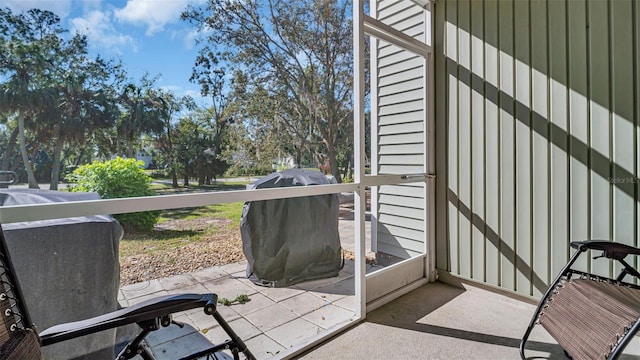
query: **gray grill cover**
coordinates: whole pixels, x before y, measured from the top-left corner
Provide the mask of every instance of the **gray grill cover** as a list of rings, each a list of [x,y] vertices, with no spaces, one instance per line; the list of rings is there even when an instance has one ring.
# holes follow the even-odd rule
[[[118,247],[123,231],[119,223],[110,216],[87,216],[81,217],[14,223],[3,225],[3,229],[30,315],[39,330],[61,323],[85,319],[117,310],[119,306],[117,299],[119,279]],[[43,354],[46,359],[113,359],[116,331],[113,329],[44,347]],[[76,193],[31,189],[1,189],[0,194],[0,206],[62,202],[101,199],[97,193]]]
[[[338,194],[330,194],[295,198],[245,202],[241,222],[241,232],[244,254],[248,261],[247,275],[254,283],[265,286],[282,287],[310,280],[337,276],[342,265],[340,240],[338,231],[339,199]],[[257,189],[328,184],[329,180],[320,172],[291,169],[268,175],[247,186],[248,189]]]

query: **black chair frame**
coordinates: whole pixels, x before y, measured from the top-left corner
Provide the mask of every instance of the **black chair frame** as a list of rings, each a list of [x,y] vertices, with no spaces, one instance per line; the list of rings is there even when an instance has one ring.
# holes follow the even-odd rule
[[[526,343],[535,325],[540,314],[560,282],[564,280],[568,280],[575,276],[613,283],[640,290],[640,286],[623,281],[628,274],[640,280],[640,273],[624,259],[629,255],[640,255],[640,249],[625,244],[608,241],[594,240],[589,241],[577,241],[571,242],[571,247],[577,250],[571,257],[569,261],[562,269],[547,290],[541,299],[535,311],[528,327],[521,341],[519,349],[521,359],[526,359],[525,354]],[[601,255],[593,257],[594,259],[603,258],[616,261],[622,265],[622,269],[615,279],[608,278],[588,273],[571,268],[581,255],[586,254],[589,250],[596,251],[602,251]],[[637,319],[630,329],[623,335],[617,345],[606,359],[617,359],[622,353],[624,349],[629,343],[640,329],[640,319]]]
[[[2,284],[12,294],[15,310],[13,315],[19,317],[22,328],[36,330],[41,345],[45,346],[57,343],[125,325],[136,323],[141,327],[141,332],[131,341],[124,348],[115,358],[119,360],[130,359],[139,355],[145,360],[154,360],[155,358],[144,342],[145,337],[153,331],[175,324],[181,327],[185,325],[172,320],[172,314],[197,308],[203,308],[204,313],[213,317],[230,339],[206,349],[182,358],[181,360],[204,359],[216,359],[215,354],[223,350],[230,350],[235,360],[240,359],[240,354],[244,354],[245,359],[256,359],[240,338],[217,310],[217,295],[212,293],[206,294],[183,294],[160,296],[126,308],[88,319],[53,326],[39,333],[29,314],[10,255],[4,234],[0,225],[0,267],[3,271],[2,278]]]

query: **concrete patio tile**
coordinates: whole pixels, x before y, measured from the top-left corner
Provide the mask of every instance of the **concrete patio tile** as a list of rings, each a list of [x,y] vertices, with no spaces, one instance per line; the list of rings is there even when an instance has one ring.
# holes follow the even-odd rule
[[[203,310],[199,308],[199,311],[191,311],[187,314],[190,320],[189,323],[193,324],[196,329],[200,330],[209,329],[219,325],[213,316],[205,314]]]
[[[125,298],[128,300],[141,296],[149,295],[149,294],[162,291],[164,290],[159,280],[155,279],[154,280],[146,281],[134,284],[126,285],[120,288]]]
[[[338,294],[332,293],[319,290],[317,291],[309,291],[308,293],[312,295],[316,296],[322,299],[324,303],[332,303],[337,301],[347,296],[348,295]]]
[[[356,302],[356,300],[355,295],[350,295],[345,297],[334,302],[333,301],[333,305],[335,305],[345,309],[351,311],[355,312]]]
[[[256,327],[247,320],[243,318],[240,318],[233,321],[229,322],[229,324],[236,334],[244,341],[245,341],[261,334],[263,332]]]
[[[286,287],[282,288],[261,288],[260,293],[277,302],[279,302],[297,295],[303,293],[304,291],[300,289],[293,287]]]
[[[317,310],[303,316],[302,318],[315,324],[323,328],[324,329],[328,329],[337,325],[355,319],[355,313],[353,312],[337,306],[329,304],[329,305],[324,306]]]
[[[245,272],[246,274],[247,263],[246,261],[243,261],[239,262],[228,264],[221,266],[222,270],[229,274],[236,274],[241,272]]]
[[[305,341],[316,335],[324,330],[316,325],[309,322],[301,318],[298,318],[294,320],[277,327],[267,332],[267,335],[271,338],[275,340],[286,348],[290,348],[297,344]]]
[[[258,311],[253,312],[244,316],[248,320],[259,329],[264,332],[297,318],[297,315],[293,312],[285,307],[276,303]]]
[[[241,316],[236,312],[229,306],[224,306],[220,304],[217,304],[217,310],[220,315],[228,322],[236,319]],[[201,316],[206,316],[214,320],[216,320],[210,315],[206,315],[201,307],[198,309],[194,309],[186,311],[185,314],[190,317],[197,316],[197,317]],[[217,321],[216,324],[217,326]],[[204,328],[199,328],[202,329]]]
[[[279,353],[286,349],[285,348],[272,339],[265,335],[261,334],[245,342],[248,348],[257,359],[264,359],[276,357],[277,358]]]
[[[234,299],[239,295],[243,294],[247,295],[251,295],[256,293],[258,291],[244,284],[237,279],[226,277],[220,279],[208,282],[201,284],[208,289],[208,292],[212,292],[218,295],[218,298]]]
[[[246,343],[250,339],[263,334],[261,331],[245,319],[241,318],[231,322],[229,324],[235,333]],[[202,332],[213,345],[220,344],[231,339],[231,338],[220,325]]]
[[[278,303],[291,310],[298,315],[303,315],[307,314],[312,311],[316,310],[326,304],[330,304],[330,301],[321,298],[312,294],[305,292],[285,300]]]
[[[219,304],[218,303],[217,309],[218,313],[225,319],[225,321],[229,322],[239,318],[241,315],[236,312],[233,308],[232,306],[226,306]]]
[[[195,279],[200,283],[203,283],[218,279],[229,275],[218,266],[215,266],[210,268],[191,273],[191,276]]]
[[[314,294],[321,294],[320,296],[328,298],[334,301],[350,295],[354,295],[355,281],[353,276],[349,277],[340,281],[323,286],[310,291]]]
[[[187,335],[197,331],[198,330],[188,324],[189,318],[185,315],[173,316],[174,320],[186,324],[182,328],[172,323],[169,327],[159,329],[159,330],[151,332],[147,337],[146,340],[149,346],[154,347],[158,345]]]
[[[168,293],[173,294],[183,294],[188,293],[203,294],[210,293],[210,291],[205,287],[201,284],[197,283],[193,284],[178,288],[168,289]]]
[[[267,289],[267,287],[262,286],[255,284],[249,279],[247,278],[245,273],[237,273],[233,275],[229,275],[230,278],[235,279],[239,281],[245,285],[251,288],[256,292],[260,292],[262,290]]]
[[[333,277],[331,278],[327,278],[309,281],[296,284],[295,287],[307,291],[316,289],[333,283],[340,280],[338,277]]]
[[[145,295],[141,295],[137,297],[127,300],[128,304],[128,306],[131,306],[150,299],[161,296],[170,294],[168,292],[163,290],[163,291],[156,292]]]
[[[355,273],[355,261],[351,260],[345,260],[344,266],[342,270],[340,271],[342,272],[349,273],[347,274],[354,275]]]
[[[275,302],[261,293],[257,293],[249,296],[250,301],[243,303],[235,303],[230,306],[234,311],[243,316],[253,312],[258,311],[274,304]]]
[[[156,357],[157,360],[174,360],[211,347],[211,342],[204,335],[199,332],[192,332],[190,334],[164,342],[152,348],[152,351]]]
[[[177,275],[159,279],[160,284],[162,285],[164,289],[169,291],[175,289],[182,288],[199,283],[194,277],[189,274],[180,274]]]
[[[120,303],[122,301],[126,301],[126,296],[125,298],[124,294],[120,288],[118,291],[117,298],[117,299]]]
[[[230,340],[230,336],[219,326],[217,326],[210,329],[204,330],[202,332],[209,341],[214,345],[220,344],[228,340]],[[234,330],[235,332],[235,327]]]

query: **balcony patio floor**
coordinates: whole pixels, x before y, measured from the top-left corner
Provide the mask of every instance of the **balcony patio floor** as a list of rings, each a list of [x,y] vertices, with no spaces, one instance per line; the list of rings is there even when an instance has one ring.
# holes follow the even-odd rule
[[[372,359],[519,359],[518,348],[520,340],[535,308],[533,304],[462,281],[454,286],[439,282],[421,287],[368,314],[367,319],[303,355],[303,359],[359,359],[365,357]],[[255,285],[246,278],[246,262],[215,267],[201,271],[125,286],[120,289],[119,301],[125,306],[162,294],[193,292],[214,292],[221,298],[233,299],[240,294],[250,295],[250,302],[228,306],[219,305],[217,309],[258,358],[279,358],[286,349],[294,347],[331,328],[350,322],[355,318],[354,273],[354,261],[346,261],[345,266],[338,277],[307,282],[285,288],[266,288]],[[174,320],[184,323],[183,329],[175,325],[150,334],[147,340],[158,360],[174,359],[227,339],[215,320],[198,309],[174,316]],[[566,359],[562,350],[539,325],[531,336],[526,354],[529,358]],[[343,248],[353,251],[353,218],[347,216],[340,219],[340,231]],[[627,354],[622,359],[640,359],[640,344],[637,338],[627,348]],[[370,223],[366,221],[366,249],[370,248]],[[367,265],[367,273],[377,268]]]
[[[417,289],[369,313],[365,321],[303,355],[302,359],[361,359],[365,353],[369,359],[492,359],[519,359],[519,343],[537,306],[472,285],[460,283],[455,286],[437,282]],[[567,359],[562,349],[541,326],[536,326],[528,342],[525,354],[528,359]],[[640,343],[637,336],[629,345],[621,359],[640,359]]]
[[[268,288],[255,285],[246,278],[246,261],[190,273],[124,286],[120,289],[119,300],[123,306],[128,306],[155,296],[177,293],[215,293],[220,298],[234,299],[241,294],[249,295],[250,301],[242,304],[218,305],[219,312],[258,358],[278,357],[281,352],[330,328],[355,319],[354,273],[354,262],[347,260],[343,269],[337,277],[306,282],[285,288]],[[225,334],[212,317],[204,314],[200,308],[173,316],[173,320],[186,324],[182,329],[175,325],[150,334],[147,341],[158,360],[174,359],[226,340]]]

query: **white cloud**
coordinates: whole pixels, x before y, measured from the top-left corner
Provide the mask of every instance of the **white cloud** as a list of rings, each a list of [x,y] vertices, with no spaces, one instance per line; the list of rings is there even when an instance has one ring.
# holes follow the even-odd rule
[[[3,0],[0,6],[5,7],[9,7],[12,11],[17,12],[26,11],[33,8],[37,8],[50,11],[54,13],[63,19],[69,15],[71,7],[71,0]]]
[[[190,50],[194,48],[196,44],[197,40],[205,38],[214,32],[212,29],[206,26],[202,29],[192,29],[184,36],[183,41],[185,48],[186,49]]]
[[[82,17],[74,18],[70,20],[74,32],[86,35],[90,44],[109,49],[122,54],[122,47],[129,47],[129,50],[138,51],[134,40],[131,36],[120,33],[116,30],[112,23],[111,14],[108,12],[104,12],[95,10],[89,12]]]
[[[143,24],[147,26],[146,35],[150,36],[159,31],[163,30],[164,26],[169,23],[173,23],[179,20],[181,12],[185,9],[187,5],[197,3],[202,3],[204,0],[129,0],[124,8],[115,10],[115,17],[121,21],[136,24]]]
[[[196,39],[200,36],[201,33],[197,30],[192,30],[188,32],[188,33],[184,38],[184,44],[185,48],[189,50],[193,49],[196,43]]]
[[[161,89],[168,92],[179,93],[183,90],[183,87],[178,85],[165,85],[158,87]]]
[[[189,96],[191,96],[197,104],[204,105],[208,105],[211,103],[211,99],[208,97],[204,97],[199,90],[193,90],[189,89],[184,92],[184,95]]]

